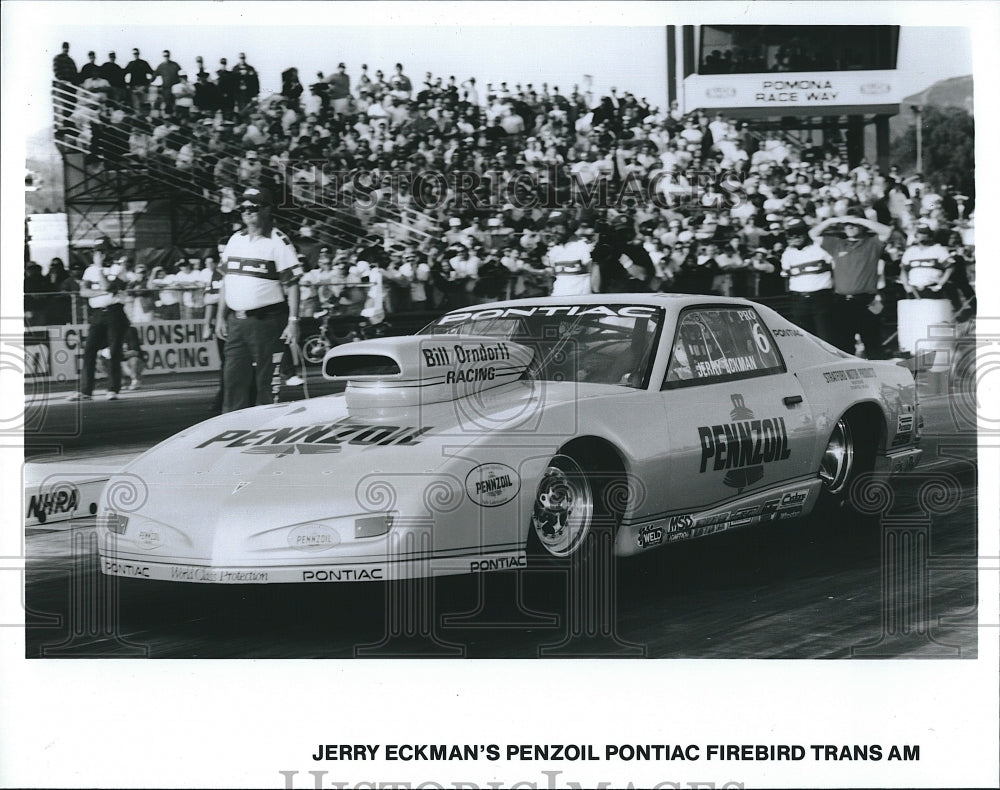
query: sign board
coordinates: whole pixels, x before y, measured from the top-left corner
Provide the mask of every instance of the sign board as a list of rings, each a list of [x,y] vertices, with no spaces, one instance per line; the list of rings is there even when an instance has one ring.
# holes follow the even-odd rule
[[[146,364],[142,375],[219,370],[220,360],[215,339],[210,336],[203,320],[159,321],[134,325],[139,334],[142,354]],[[79,380],[84,346],[89,327],[86,323],[38,328],[26,332],[24,337],[26,357],[29,361],[25,376],[28,381],[74,381]]]
[[[803,110],[815,115],[854,113],[870,112],[900,103],[902,95],[898,72],[894,70],[872,71],[780,72],[744,74],[692,75],[684,79],[685,109],[719,109],[737,113],[742,110],[766,111],[770,115],[803,114]]]

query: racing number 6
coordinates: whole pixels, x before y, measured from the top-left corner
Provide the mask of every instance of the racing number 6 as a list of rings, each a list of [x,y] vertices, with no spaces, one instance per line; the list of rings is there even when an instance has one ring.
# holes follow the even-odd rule
[[[765,354],[769,353],[771,348],[769,339],[761,324],[755,322],[753,326],[752,333],[756,344],[761,353]]]

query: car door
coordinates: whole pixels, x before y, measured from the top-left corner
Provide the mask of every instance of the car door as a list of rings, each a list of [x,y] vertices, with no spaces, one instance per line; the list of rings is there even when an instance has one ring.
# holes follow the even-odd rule
[[[699,510],[815,472],[811,467],[815,433],[812,415],[798,379],[788,371],[770,332],[755,309],[749,306],[712,304],[685,308],[678,317],[670,358],[662,388],[671,450],[667,463],[670,510]]]

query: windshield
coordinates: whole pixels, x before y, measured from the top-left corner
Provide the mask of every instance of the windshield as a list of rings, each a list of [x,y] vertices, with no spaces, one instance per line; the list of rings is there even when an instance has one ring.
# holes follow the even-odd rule
[[[662,308],[640,305],[527,305],[505,308],[491,308],[447,314],[421,331],[424,335],[453,335],[487,337],[513,341],[532,349],[534,358],[525,375],[541,380],[613,384],[635,388],[647,387],[663,320]]]

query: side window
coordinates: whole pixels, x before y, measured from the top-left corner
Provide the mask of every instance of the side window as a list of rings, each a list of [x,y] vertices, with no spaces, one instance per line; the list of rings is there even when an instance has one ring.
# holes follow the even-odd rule
[[[740,306],[706,307],[687,308],[680,316],[663,387],[665,389],[701,384],[737,380],[784,372],[785,368],[779,352],[762,320],[754,309]]]

